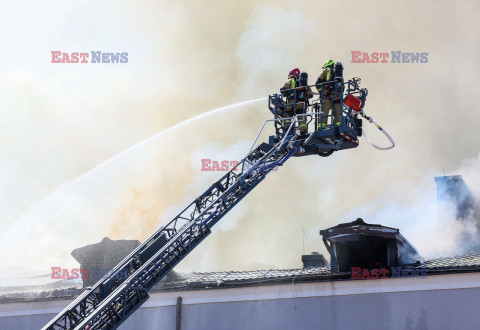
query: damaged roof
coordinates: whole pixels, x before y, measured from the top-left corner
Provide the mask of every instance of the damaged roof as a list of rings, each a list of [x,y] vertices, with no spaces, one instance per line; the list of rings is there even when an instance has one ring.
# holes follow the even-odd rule
[[[329,267],[310,267],[312,268],[300,269],[273,270],[237,271],[192,273],[184,274],[178,274],[178,280],[176,281],[159,283],[153,290],[176,290],[202,288],[221,287],[244,286],[270,284],[276,284],[284,282],[292,282],[292,278],[296,281],[303,281],[306,279],[312,279],[340,277],[332,274]]]
[[[461,270],[469,270],[476,271],[480,270],[480,252],[475,252],[477,253],[470,254],[451,257],[445,257],[426,261],[424,264],[416,266],[418,268],[426,268],[432,270],[438,270],[449,271],[453,272]]]
[[[331,281],[351,278],[351,273],[331,273],[330,267],[304,268],[302,269],[272,270],[238,271],[210,272],[178,273],[170,274],[168,281],[162,280],[152,291],[175,291],[233,287],[256,286],[275,284],[306,282]],[[480,272],[480,252],[472,254],[440,258],[429,260],[422,264],[405,266],[401,268],[419,268],[428,269],[428,275],[453,273]],[[36,286],[34,290],[29,291],[9,290],[0,287],[0,303],[24,301],[59,299],[73,299],[84,290],[72,284],[72,288],[65,288],[64,282],[61,287],[53,290],[51,286]]]

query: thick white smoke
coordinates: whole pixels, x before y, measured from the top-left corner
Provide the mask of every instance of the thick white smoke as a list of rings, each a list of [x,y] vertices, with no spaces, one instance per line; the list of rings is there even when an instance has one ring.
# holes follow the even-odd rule
[[[74,248],[99,241],[104,237],[138,239],[142,240],[167,221],[222,174],[218,172],[202,172],[202,158],[237,160],[247,151],[253,141],[245,141],[232,144],[238,137],[228,137],[227,131],[235,127],[235,121],[252,112],[252,105],[263,104],[265,100],[259,99],[220,108],[198,116],[164,131],[117,155],[71,182],[64,185],[40,203],[32,207],[1,234],[0,250],[6,262],[2,269],[3,274],[21,274],[26,273],[31,275],[48,273],[51,267],[71,268],[77,266],[70,253]],[[224,143],[209,142],[206,136],[212,127],[225,136]],[[232,215],[242,216],[241,206]],[[216,118],[216,124],[209,124],[212,118]]]
[[[60,187],[118,153],[168,127],[213,108],[278,91],[290,69],[297,67],[309,73],[313,83],[324,60],[331,57],[344,63],[346,77],[360,76],[370,92],[366,110],[395,137],[397,148],[383,153],[363,143],[358,149],[336,153],[327,159],[312,157],[289,160],[283,168],[269,176],[212,235],[179,268],[185,270],[206,270],[299,267],[302,250],[325,252],[317,230],[362,216],[365,221],[397,226],[426,257],[457,249],[458,238],[471,227],[461,227],[443,212],[438,218],[433,177],[446,169],[447,174],[462,174],[478,197],[479,112],[472,109],[476,103],[477,60],[479,32],[474,14],[480,10],[478,2],[463,1],[454,6],[433,1],[405,1],[394,6],[381,1],[324,3],[310,0],[300,4],[286,1],[245,1],[236,3],[220,1],[142,1],[132,4],[109,0],[100,5],[87,2],[68,3],[56,1],[53,12],[36,3],[30,3],[31,12],[25,12],[23,3],[13,3],[0,31],[5,47],[16,52],[0,64],[0,157],[2,161],[0,198],[2,254],[7,256],[6,268],[23,267],[49,273],[44,267],[66,262],[72,248],[100,240],[104,236],[144,239],[159,226],[159,219],[168,219],[205,188],[215,174],[199,171],[199,157],[242,157],[240,150],[247,146],[268,114],[264,103],[199,121],[163,137],[148,148],[123,154],[121,161],[89,175],[90,180],[78,180],[66,189]],[[75,51],[129,51],[129,63],[125,66],[49,64],[50,50]],[[351,64],[350,51],[384,51],[429,52],[428,64]],[[7,246],[31,246],[20,252]],[[382,137],[371,134],[375,141]]]

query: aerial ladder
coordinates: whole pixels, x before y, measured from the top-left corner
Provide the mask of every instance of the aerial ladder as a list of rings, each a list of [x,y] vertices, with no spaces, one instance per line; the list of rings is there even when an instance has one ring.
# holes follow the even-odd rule
[[[322,109],[324,98],[322,91],[328,83],[310,86],[320,89],[319,97],[304,101],[304,109],[290,117],[286,117],[285,110],[289,103],[295,104],[301,101],[304,86],[290,91],[295,96],[287,102],[284,94],[269,95],[268,106],[275,118],[265,121],[248,154],[231,170],[212,185],[169,222],[159,229],[92,287],[88,288],[68,306],[46,325],[43,329],[108,329],[117,328],[149,298],[149,291],[198,245],[211,233],[211,228],[251,191],[273,170],[282,165],[291,157],[298,157],[315,154],[322,156],[329,156],[335,151],[358,147],[358,137],[362,134],[361,125],[367,90],[359,87],[359,78],[354,78],[346,82],[336,82],[336,91],[335,96],[341,103],[341,125],[330,124],[318,130],[318,124],[324,117]],[[255,146],[259,137],[268,122],[273,122],[276,134],[269,137],[269,141]],[[306,135],[297,134],[298,119],[302,116],[306,116],[308,125],[313,129]]]

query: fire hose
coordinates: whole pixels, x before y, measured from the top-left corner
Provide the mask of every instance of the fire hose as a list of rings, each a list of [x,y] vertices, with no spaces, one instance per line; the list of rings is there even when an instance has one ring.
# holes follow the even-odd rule
[[[371,123],[372,123],[388,138],[391,143],[391,145],[386,147],[382,147],[376,144],[369,139],[367,135],[365,130],[362,128],[362,133],[368,143],[369,143],[374,147],[380,150],[387,150],[391,149],[395,147],[395,143],[393,139],[389,134],[387,131],[386,131],[377,123],[370,117],[368,116],[361,110],[359,113],[360,113],[360,115]],[[298,87],[294,90],[299,90],[305,88],[303,87]],[[315,92],[309,92],[316,95],[319,95],[319,93]]]
[[[360,114],[364,118],[375,125],[389,140],[391,143],[391,145],[386,147],[382,147],[377,145],[370,140],[367,135],[365,130],[362,127],[362,133],[366,140],[374,147],[380,150],[387,150],[391,149],[395,147],[395,143],[392,137],[377,123],[370,117],[368,116],[362,111]]]

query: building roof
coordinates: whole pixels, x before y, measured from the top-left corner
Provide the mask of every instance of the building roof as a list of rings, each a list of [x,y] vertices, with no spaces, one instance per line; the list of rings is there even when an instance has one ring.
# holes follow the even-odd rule
[[[317,268],[274,270],[237,271],[215,272],[210,272],[183,274],[177,274],[177,281],[159,283],[154,290],[181,290],[205,288],[245,286],[286,283],[294,281],[297,282],[349,279],[352,273],[342,273],[332,274],[329,267],[319,267]],[[447,273],[451,273],[473,271],[473,272],[480,271],[480,252],[473,254],[433,259],[427,261],[423,264],[410,265],[402,268],[417,268],[427,269],[431,275]]]
[[[417,268],[425,268],[433,270],[444,271],[454,271],[465,270],[480,271],[480,252],[469,254],[459,256],[439,258],[426,261],[424,265],[416,265]]]
[[[273,270],[235,271],[213,272],[197,272],[185,274],[179,273],[169,277],[168,281],[162,280],[152,291],[176,291],[221,288],[293,283],[343,280],[351,278],[351,273],[331,273],[330,267],[320,267],[316,268]],[[0,303],[22,301],[29,301],[51,299],[73,299],[83,291],[79,282],[73,283],[70,288],[66,287],[66,281],[57,281],[62,284],[57,287],[51,285],[31,287],[27,290],[0,288]],[[476,253],[428,260],[423,264],[407,265],[401,269],[427,269],[429,275],[452,273],[480,272],[480,252]]]
[[[296,281],[303,281],[307,279],[330,279],[343,277],[337,274],[333,275],[330,270],[330,267],[310,267],[312,268],[300,269],[272,270],[236,271],[192,273],[186,274],[177,274],[178,281],[166,282],[160,282],[153,290],[178,290],[206,288],[220,287],[241,286],[260,285]]]

